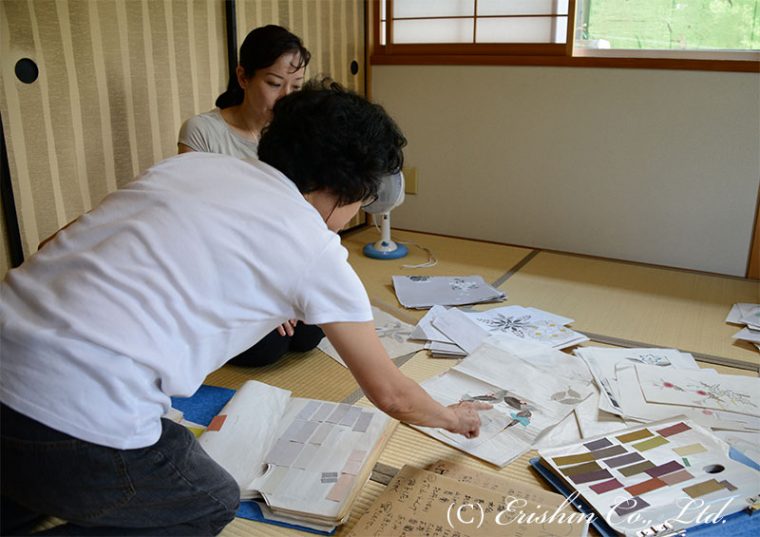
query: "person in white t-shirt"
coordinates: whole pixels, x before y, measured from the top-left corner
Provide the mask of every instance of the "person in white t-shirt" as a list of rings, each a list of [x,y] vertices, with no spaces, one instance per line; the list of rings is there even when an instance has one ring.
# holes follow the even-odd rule
[[[393,365],[376,335],[367,293],[349,263],[337,232],[377,190],[380,178],[401,168],[405,138],[382,108],[334,84],[316,83],[279,101],[259,147],[261,161],[204,153],[181,154],[156,164],[63,230],[0,283],[0,360],[2,534],[12,534],[38,514],[57,516],[69,523],[56,529],[57,534],[92,535],[216,535],[234,516],[241,493],[231,476],[207,456],[189,430],[162,417],[170,407],[170,396],[191,396],[210,372],[290,318],[321,326],[369,399],[380,409],[399,420],[475,437],[479,432],[478,410],[488,405],[466,403],[443,407]]]
[[[179,132],[178,153],[195,151],[217,153],[246,158],[257,157],[258,140],[264,127],[271,119],[272,109],[278,99],[300,89],[303,84],[305,70],[311,56],[299,37],[280,26],[268,25],[251,30],[239,50],[239,63],[229,82],[228,89],[217,98],[215,109],[192,117],[184,122]],[[325,334],[318,326],[303,324],[291,318],[259,341],[230,360],[232,364],[257,367],[273,364],[287,352],[306,352],[316,347]]]

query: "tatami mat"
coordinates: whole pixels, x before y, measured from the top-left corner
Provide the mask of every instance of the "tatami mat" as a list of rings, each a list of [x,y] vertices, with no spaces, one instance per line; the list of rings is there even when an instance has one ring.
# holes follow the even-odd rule
[[[293,396],[334,401],[341,401],[359,387],[347,369],[318,349],[305,353],[288,353],[275,364],[258,368],[227,365],[208,376],[204,383],[213,385],[237,389],[247,380],[255,380],[291,391]]]
[[[502,285],[501,289],[509,295],[509,303],[535,307],[573,318],[575,329],[611,337],[740,361],[755,367],[760,366],[760,354],[749,344],[731,338],[740,328],[723,322],[733,303],[740,302],[760,303],[760,282],[684,271],[545,252],[541,252]]]
[[[393,230],[392,236],[394,240],[408,242],[409,255],[403,258],[394,260],[379,260],[366,257],[362,252],[364,245],[379,240],[379,232],[373,227],[349,234],[343,238],[343,245],[349,250],[349,261],[363,281],[369,296],[401,309],[393,290],[391,276],[396,275],[481,275],[488,284],[494,282],[500,278],[510,269],[533,251],[528,249],[490,243]],[[410,243],[415,243],[431,250],[438,262],[436,266],[416,269],[403,268],[403,265],[414,265],[426,262],[428,258],[427,253]],[[416,319],[421,318],[425,312],[421,310],[403,310]]]

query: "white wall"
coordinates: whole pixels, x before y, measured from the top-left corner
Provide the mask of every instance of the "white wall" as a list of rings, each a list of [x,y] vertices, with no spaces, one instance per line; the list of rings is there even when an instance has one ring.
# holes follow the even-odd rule
[[[742,276],[746,271],[760,180],[760,75],[752,73],[508,66],[373,66],[372,94],[397,120],[409,140],[406,165],[418,168],[420,191],[393,212],[393,227]]]

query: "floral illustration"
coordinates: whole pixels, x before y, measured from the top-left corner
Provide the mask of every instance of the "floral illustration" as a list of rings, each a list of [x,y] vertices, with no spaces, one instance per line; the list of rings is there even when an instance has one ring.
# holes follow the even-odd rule
[[[571,388],[569,386],[566,390],[556,393],[551,396],[551,399],[565,405],[576,405],[582,402],[581,394],[580,394]]]
[[[671,389],[676,391],[693,393],[697,398],[694,402],[695,405],[702,406],[708,401],[712,401],[722,408],[725,408],[730,405],[737,406],[742,405],[757,408],[757,405],[751,401],[751,395],[738,392],[729,388],[723,388],[719,383],[711,384],[701,381],[695,384],[690,384],[683,388],[671,382],[667,381],[661,379],[657,387],[665,389]]]
[[[411,329],[403,326],[401,322],[397,321],[391,321],[380,327],[376,327],[376,332],[378,337],[392,339],[399,343],[405,342],[411,334]]]
[[[489,318],[479,318],[478,320],[489,326],[491,331],[511,332],[520,337],[529,337],[528,329],[537,327],[531,323],[531,315],[526,315],[518,317],[514,316],[508,316],[501,314],[497,314]]]
[[[451,288],[456,291],[465,291],[476,288],[479,286],[477,282],[470,281],[460,278],[453,278],[450,283]]]
[[[632,357],[627,357],[628,360],[643,364],[659,366],[668,366],[672,365],[670,360],[665,356],[653,354],[645,354],[641,355]]]

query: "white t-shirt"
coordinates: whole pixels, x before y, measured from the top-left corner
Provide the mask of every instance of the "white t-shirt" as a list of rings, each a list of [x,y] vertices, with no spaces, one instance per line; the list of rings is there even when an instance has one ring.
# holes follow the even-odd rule
[[[257,157],[258,144],[241,136],[232,130],[223,118],[219,109],[216,108],[210,111],[191,117],[184,122],[180,129],[178,142],[187,146],[196,151],[224,154],[242,158]]]
[[[291,318],[310,324],[369,321],[373,318],[365,289],[347,261],[347,250],[288,178],[262,162],[206,153],[187,153],[160,162],[81,217],[17,269],[11,270],[0,286],[0,344],[1,353],[0,400],[16,410],[55,429],[90,442],[123,449],[152,445],[161,433],[160,416],[170,407],[170,396],[192,396],[208,374]]]

